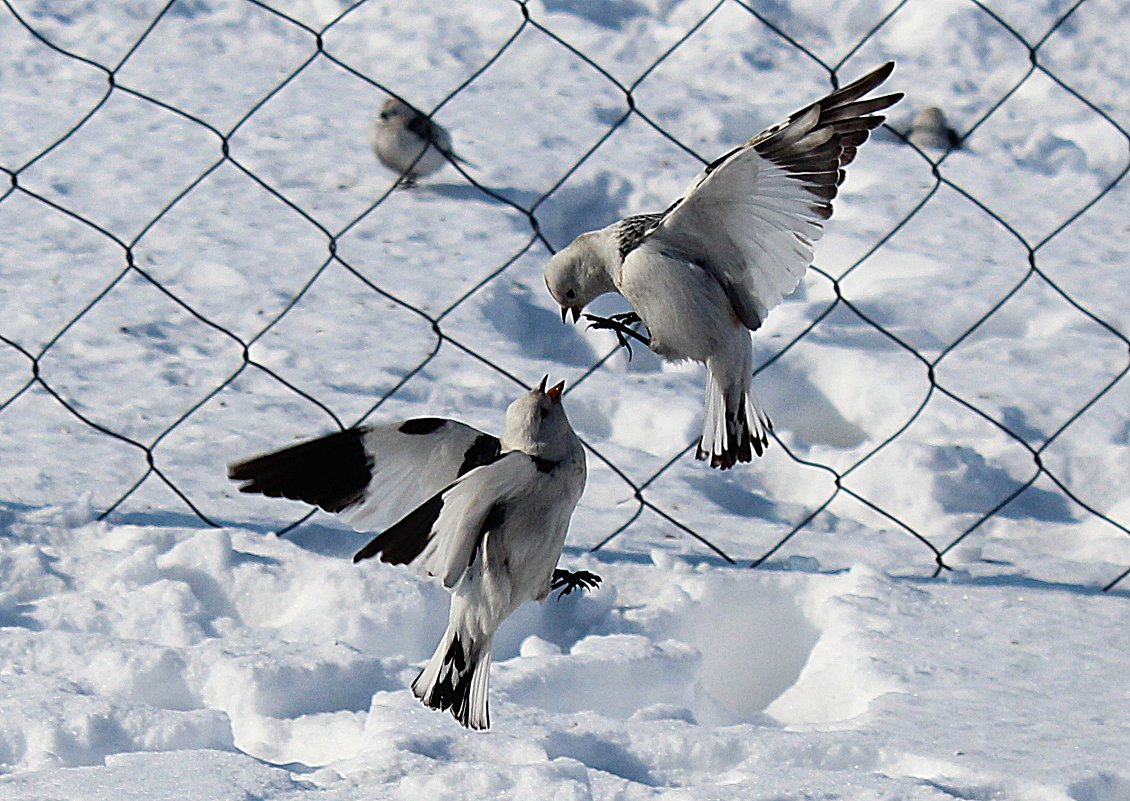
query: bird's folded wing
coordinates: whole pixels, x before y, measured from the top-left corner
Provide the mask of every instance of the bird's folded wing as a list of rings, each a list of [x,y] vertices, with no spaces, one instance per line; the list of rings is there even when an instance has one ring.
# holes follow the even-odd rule
[[[501,525],[511,504],[534,491],[538,471],[533,460],[523,452],[513,451],[503,455],[499,460],[471,471],[428,499],[374,539],[354,556],[354,563],[377,555],[384,562],[409,565],[420,574],[439,577],[446,588],[452,588],[477,558],[487,532]]]
[[[755,330],[774,306],[796,286],[813,257],[813,244],[822,235],[824,221],[832,215],[831,203],[844,176],[843,168],[854,159],[857,149],[885,118],[876,114],[901,99],[901,93],[859,100],[889,77],[894,65],[889,63],[794,114],[786,121],[770,128],[708,165],[643,238],[709,269],[722,284],[744,325]]]
[[[452,146],[450,135],[440,126],[428,117],[418,112],[408,120],[406,127],[418,136],[444,153],[451,154]]]
[[[241,482],[240,491],[303,501],[340,515],[343,520],[359,530],[369,530],[397,519],[474,468],[495,460],[501,453],[498,439],[462,423],[440,418],[418,418],[401,423],[353,428],[230,465],[228,477]]]

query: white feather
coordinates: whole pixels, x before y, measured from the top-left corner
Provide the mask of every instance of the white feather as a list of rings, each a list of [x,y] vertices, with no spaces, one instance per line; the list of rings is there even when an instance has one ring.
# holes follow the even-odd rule
[[[374,426],[363,438],[363,448],[372,460],[371,479],[360,503],[343,511],[340,519],[357,530],[366,531],[383,529],[455,481],[468,451],[483,432],[457,421],[449,420],[428,434],[404,434],[400,429],[404,424]]]
[[[710,173],[700,175],[650,236],[659,243],[702,262],[724,288],[746,325],[755,319],[758,323],[794,289],[813,258],[812,244],[823,234],[822,220],[814,208],[815,197],[805,188],[803,183],[747,145]]]
[[[439,577],[445,587],[451,589],[459,582],[470,565],[472,552],[479,542],[483,524],[494,505],[510,503],[533,491],[538,472],[529,456],[514,450],[493,463],[472,470],[442,493],[443,507],[433,528],[433,538],[410,566],[423,575]]]

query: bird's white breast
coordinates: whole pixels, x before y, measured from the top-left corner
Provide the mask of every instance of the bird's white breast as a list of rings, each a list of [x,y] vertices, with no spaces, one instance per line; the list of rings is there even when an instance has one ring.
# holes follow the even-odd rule
[[[649,241],[629,254],[622,266],[619,289],[640,316],[650,332],[652,350],[666,359],[704,361],[712,354],[718,353],[735,334],[742,331],[730,302],[718,281],[705,269],[683,259],[666,255]]]

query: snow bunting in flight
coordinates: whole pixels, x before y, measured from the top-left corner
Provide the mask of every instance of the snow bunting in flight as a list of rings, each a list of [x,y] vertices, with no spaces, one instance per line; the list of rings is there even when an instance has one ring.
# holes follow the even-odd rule
[[[378,118],[372,124],[371,141],[374,152],[382,164],[399,175],[404,186],[413,186],[417,179],[438,172],[449,160],[467,164],[453,149],[450,135],[443,127],[415,109],[397,98],[389,98],[384,104]]]
[[[528,599],[544,600],[552,590],[596,587],[601,578],[584,570],[574,573],[556,569],[570,520],[586,481],[586,457],[561,404],[564,382],[546,390],[547,378],[509,405],[500,439],[453,420],[420,417],[401,423],[354,428],[231,465],[227,474],[246,492],[300,500],[337,514],[356,528],[364,529],[374,521],[398,520],[356,553],[354,563],[377,555],[384,562],[409,565],[419,574],[438,578],[452,594],[447,630],[427,665],[412,684],[413,693],[432,709],[447,710],[463,725],[476,730],[489,728],[488,681],[493,636],[503,620]]]
[[[667,361],[691,360],[705,363],[707,372],[704,429],[695,457],[723,470],[763,452],[772,426],[751,395],[753,353],[750,332],[759,328],[770,310],[794,289],[813,258],[813,247],[833,209],[831,203],[858,148],[885,118],[876,114],[900,100],[901,93],[861,100],[891,74],[894,64],[890,62],[799,111],[711,162],[682,195],[663,212],[629,217],[600,230],[582,234],[547,263],[544,278],[554,299],[575,323],[586,305],[602,294],[616,291],[627,299],[635,311],[607,319],[585,314],[595,327],[614,330],[625,347],[629,336],[638,339]],[[629,326],[642,321],[650,334],[646,338]]]

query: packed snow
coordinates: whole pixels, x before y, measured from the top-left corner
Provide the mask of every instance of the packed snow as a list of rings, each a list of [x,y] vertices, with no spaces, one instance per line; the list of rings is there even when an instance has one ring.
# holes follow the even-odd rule
[[[306,0],[73,3],[14,0],[0,8],[0,260],[0,799],[178,799],[182,801],[418,799],[985,799],[1130,801],[1129,578],[1103,590],[1130,566],[1130,309],[1125,290],[1130,110],[1124,0],[868,0],[753,3],[680,0],[388,3]],[[608,333],[563,326],[541,276],[550,248],[628,214],[662,210],[708,160],[830,89],[819,58],[844,82],[891,58],[899,64],[887,86],[908,94],[889,119],[904,134],[918,110],[937,105],[966,141],[952,153],[915,149],[887,130],[860,149],[808,276],[756,335],[757,389],[778,436],[764,458],[722,474],[686,453],[701,427],[701,367],[667,366],[639,347],[629,362]],[[492,730],[476,733],[419,704],[408,687],[444,631],[448,594],[404,569],[349,559],[370,536],[287,501],[240,495],[224,476],[228,462],[359,421],[446,415],[497,432],[507,403],[544,374],[567,382],[566,411],[591,450],[588,481],[561,564],[603,576],[599,590],[521,607],[499,631],[491,677]],[[471,166],[449,167],[403,191],[369,151],[369,126],[387,96],[382,87],[435,114]],[[593,311],[624,310],[606,298]]]

